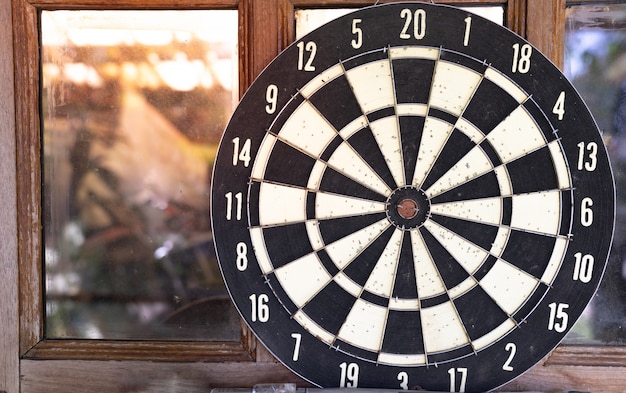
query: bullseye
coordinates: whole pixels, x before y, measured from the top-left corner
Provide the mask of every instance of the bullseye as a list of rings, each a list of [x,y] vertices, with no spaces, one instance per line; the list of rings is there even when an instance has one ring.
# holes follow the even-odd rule
[[[400,201],[397,207],[397,211],[400,216],[406,219],[412,219],[418,214],[419,210],[417,202],[411,199],[405,199]]]
[[[424,192],[419,188],[412,186],[407,186],[396,189],[389,197],[386,206],[386,211],[388,219],[398,228],[404,230],[410,230],[422,226],[430,215],[430,201]]]

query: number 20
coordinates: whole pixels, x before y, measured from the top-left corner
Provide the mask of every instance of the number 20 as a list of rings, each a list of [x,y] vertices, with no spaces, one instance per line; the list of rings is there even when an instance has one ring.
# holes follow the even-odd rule
[[[409,39],[413,37],[418,40],[424,38],[426,30],[426,12],[422,9],[417,9],[413,15],[410,9],[403,9],[400,14],[400,17],[405,20],[404,26],[399,36],[402,39]],[[412,23],[413,25],[413,33],[412,35],[408,33],[410,29]]]

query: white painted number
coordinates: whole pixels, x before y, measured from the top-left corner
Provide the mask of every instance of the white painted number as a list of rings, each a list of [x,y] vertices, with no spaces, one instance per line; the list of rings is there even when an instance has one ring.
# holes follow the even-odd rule
[[[240,161],[243,162],[245,167],[248,167],[251,159],[250,148],[251,150],[251,140],[247,138],[241,147],[240,144],[240,137],[236,137],[232,140],[233,146],[233,157],[232,162],[233,166],[237,166]]]
[[[573,275],[573,281],[580,281],[584,283],[589,283],[591,280],[593,275],[594,257],[589,254],[583,255],[579,252],[574,255],[575,259],[575,263]]]
[[[397,374],[397,380],[400,381],[400,387],[404,390],[408,390],[408,378],[409,380],[408,373],[403,371]]]
[[[468,16],[468,17],[464,19],[465,23],[465,31],[463,43],[464,46],[468,46],[469,42],[470,32],[471,28],[471,24],[472,18]]]
[[[247,247],[246,243],[242,242],[239,242],[236,247],[236,265],[238,270],[241,271],[245,271],[247,268],[248,264],[247,251]]]
[[[586,227],[592,226],[594,216],[591,207],[593,204],[593,200],[588,197],[584,197],[581,202],[581,224]]]
[[[268,295],[264,294],[256,295],[252,294],[249,298],[251,302],[251,320],[254,322],[258,321],[261,322],[266,322],[269,320],[270,310],[268,303],[269,299]]]
[[[579,153],[577,169],[580,170],[585,170],[590,172],[595,170],[597,165],[597,153],[598,147],[595,142],[590,142],[586,144],[583,142],[581,142],[577,145],[579,149]]]
[[[560,303],[551,303],[548,305],[550,309],[550,314],[548,324],[548,330],[553,330],[560,333],[564,332],[567,328],[568,322],[568,315],[565,310],[570,307],[568,304]]]
[[[291,336],[295,341],[294,349],[292,359],[294,361],[298,361],[301,341],[301,334],[299,333],[292,333]]]
[[[340,380],[340,387],[343,388],[347,387],[350,388],[354,388],[358,387],[359,368],[358,364],[354,363],[348,363],[344,362],[340,364],[341,373]]]
[[[353,19],[352,24],[352,34],[356,35],[355,39],[351,40],[351,44],[354,49],[359,49],[362,45],[362,40],[363,34],[362,30],[359,26],[359,24],[363,21],[360,19]]]
[[[530,70],[531,62],[532,48],[529,44],[525,44],[520,47],[519,42],[513,45],[514,52],[513,56],[512,69],[513,74],[518,72],[524,74]]]
[[[315,42],[311,41],[305,43],[301,41],[297,45],[299,50],[298,65],[298,70],[303,70],[309,72],[315,71],[315,66],[313,65],[313,61],[316,55],[317,50],[317,46]],[[305,59],[305,52],[309,53],[307,59]]]
[[[242,201],[243,197],[241,192],[234,194],[235,204],[234,208],[233,205],[233,192],[228,192],[225,196],[227,200],[226,216],[226,220],[230,221],[234,217],[237,221],[241,220],[242,216]],[[233,216],[233,208],[235,211]]]
[[[417,9],[413,15],[410,9],[403,9],[400,14],[400,17],[405,20],[404,25],[399,37],[402,39],[409,39],[413,37],[418,40],[424,38],[426,30],[426,12],[422,9]],[[412,35],[408,33],[411,29],[412,24]]]
[[[502,367],[502,370],[506,371],[510,371],[509,372],[514,370],[511,364],[512,361],[515,356],[516,352],[516,345],[513,343],[507,343],[505,347],[505,351],[510,352],[510,353],[506,361]]]
[[[565,112],[565,93],[566,92],[562,91],[559,96],[553,108],[553,113],[557,115],[558,116],[558,120],[563,120],[563,119]]]
[[[465,392],[465,389],[467,377],[467,368],[451,368],[447,371],[450,377],[450,392]],[[457,386],[456,378],[457,374],[461,377]],[[458,389],[456,391],[457,387],[458,385]]]
[[[278,93],[279,91],[277,86],[272,84],[267,87],[266,94],[266,100],[267,104],[265,107],[266,113],[271,114],[273,114],[276,110],[277,105]]]

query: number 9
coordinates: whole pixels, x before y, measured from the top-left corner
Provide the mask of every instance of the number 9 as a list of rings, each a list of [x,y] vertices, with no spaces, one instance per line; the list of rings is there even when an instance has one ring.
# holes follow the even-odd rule
[[[276,85],[272,84],[267,87],[266,94],[266,100],[267,104],[265,107],[266,113],[271,114],[272,114],[276,111],[278,95],[278,89]]]

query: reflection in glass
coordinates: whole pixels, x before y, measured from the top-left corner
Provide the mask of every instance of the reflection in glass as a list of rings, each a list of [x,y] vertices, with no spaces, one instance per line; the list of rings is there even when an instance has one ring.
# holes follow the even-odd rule
[[[608,149],[615,178],[617,198],[615,234],[606,272],[596,296],[583,315],[565,339],[570,343],[587,343],[626,344],[626,28],[626,4],[588,5],[568,6],[566,19],[565,72],[586,101],[598,124]]]
[[[45,260],[46,337],[53,338],[240,340],[240,322],[227,294],[218,268],[211,236],[208,198],[212,166],[219,139],[237,99],[237,11],[43,11],[42,16],[42,98],[44,173],[43,193]]]

